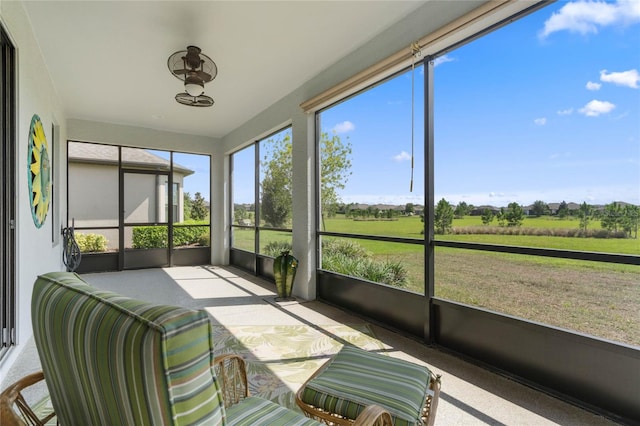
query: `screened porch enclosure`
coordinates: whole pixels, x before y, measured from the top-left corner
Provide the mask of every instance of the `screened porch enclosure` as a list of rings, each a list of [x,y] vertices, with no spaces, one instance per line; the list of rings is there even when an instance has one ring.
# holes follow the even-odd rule
[[[210,215],[206,200],[210,198],[209,184],[210,178],[208,156],[109,145],[93,144],[69,141],[69,180],[69,226],[74,228],[75,238],[83,255],[78,272],[92,272],[159,267],[178,265],[196,265],[209,263],[211,258],[210,239]],[[185,182],[197,180],[195,188],[203,188],[206,199],[197,191],[196,201],[185,189]],[[180,165],[179,161],[201,163],[204,167],[196,172]]]

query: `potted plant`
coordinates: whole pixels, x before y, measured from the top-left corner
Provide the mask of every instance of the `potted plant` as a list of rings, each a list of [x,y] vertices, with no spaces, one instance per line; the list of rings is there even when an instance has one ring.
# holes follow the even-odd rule
[[[292,255],[291,255],[289,250],[283,250],[279,256],[275,258],[273,270],[278,296],[277,300],[292,300],[291,294],[299,261]]]

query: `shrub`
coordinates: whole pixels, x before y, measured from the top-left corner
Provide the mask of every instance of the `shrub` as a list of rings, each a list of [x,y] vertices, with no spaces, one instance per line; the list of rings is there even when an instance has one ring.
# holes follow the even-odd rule
[[[85,253],[94,252],[103,252],[107,250],[108,241],[103,235],[90,233],[90,234],[75,233],[74,236],[75,239],[81,252]]]
[[[167,228],[164,226],[139,226],[133,228],[133,237],[132,248],[138,249],[164,248],[168,247],[168,239]]]
[[[206,247],[210,246],[210,236],[209,232],[203,234],[198,237],[197,244],[200,246]]]
[[[338,273],[371,281],[404,288],[408,286],[407,270],[400,261],[378,261],[371,259],[372,255],[356,242],[345,240],[324,240],[322,244],[323,256],[323,269],[329,270]],[[283,251],[292,249],[291,243],[284,241],[275,241],[266,245],[264,251],[267,255],[276,257]]]
[[[354,258],[365,258],[370,257],[370,253],[367,252],[362,246],[357,243],[353,241],[345,240],[324,240],[322,246],[324,254],[331,253],[338,253]]]
[[[292,251],[292,246],[290,242],[286,241],[272,241],[265,246],[264,250],[264,254],[275,258],[280,255],[284,251]]]
[[[138,249],[163,248],[168,247],[168,235],[166,226],[138,226],[133,228],[133,248]],[[209,245],[209,226],[175,226],[173,229],[173,242],[175,247],[194,245]]]
[[[581,230],[577,228],[536,228],[514,227],[486,226],[467,226],[465,227],[454,227],[451,233],[461,235],[483,234],[494,235],[518,235],[541,236],[573,237],[596,238],[627,238],[628,236],[624,231],[612,231],[604,229],[596,230]]]

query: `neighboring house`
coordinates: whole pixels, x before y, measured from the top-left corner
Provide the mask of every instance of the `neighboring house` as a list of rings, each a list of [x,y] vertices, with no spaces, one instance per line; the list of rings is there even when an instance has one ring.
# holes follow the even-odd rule
[[[118,209],[119,201],[118,149],[114,146],[74,142],[69,142],[68,155],[69,219],[73,219],[77,228],[86,228],[113,227],[113,229],[104,229],[99,232],[107,237],[110,248],[116,248],[118,239],[119,213]],[[124,173],[124,224],[152,224],[168,222],[169,174],[170,162],[146,150],[137,148],[122,148],[122,166]],[[172,206],[174,223],[184,222],[184,178],[195,172],[174,162],[173,179],[173,199]],[[131,227],[125,226],[125,246],[130,247]]]

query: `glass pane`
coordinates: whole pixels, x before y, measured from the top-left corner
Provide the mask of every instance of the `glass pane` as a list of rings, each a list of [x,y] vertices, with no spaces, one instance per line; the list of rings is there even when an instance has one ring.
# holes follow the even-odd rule
[[[566,3],[558,2],[457,49],[438,59],[434,74],[435,94],[435,201],[441,201],[442,225],[436,224],[437,238],[502,244],[630,254],[640,254],[640,241],[637,234],[640,208],[640,142],[640,109],[637,67],[639,61],[640,25],[611,25],[589,34],[576,33],[566,26],[571,20],[561,21]]]
[[[640,346],[640,318],[637,314],[640,298],[638,287],[640,280],[640,271],[637,266],[521,255],[436,247],[435,264],[436,297],[442,298],[514,316],[633,345]]]
[[[283,231],[259,230],[260,246],[260,254],[262,254],[276,258],[282,251],[287,250],[292,251],[292,233]]]
[[[115,229],[76,229],[74,232],[75,239],[82,253],[93,253],[116,252],[119,250],[119,231],[116,227]]]
[[[119,202],[118,147],[105,145],[74,142],[68,142],[68,200],[69,206],[68,217],[75,222],[75,227],[88,227],[119,226]],[[117,242],[117,236],[113,241]]]
[[[240,225],[247,226],[255,224],[255,172],[256,168],[255,161],[255,146],[251,145],[248,147],[231,155],[232,163],[232,186],[231,190],[233,211],[233,223]]]
[[[167,219],[166,214],[167,180],[168,176],[142,173],[124,173],[124,219],[125,223],[166,223]]]
[[[174,169],[174,174],[173,179],[174,183],[173,196],[174,223],[199,224],[204,224],[208,225],[210,222],[210,181],[211,177],[210,172],[210,156],[202,155],[179,153],[173,153]]]
[[[291,129],[289,128],[258,142],[261,156],[260,165],[260,214],[261,226],[291,229],[292,213],[292,146]]]
[[[424,246],[419,244],[394,243],[382,241],[374,241],[351,238],[321,237],[322,247],[321,268],[330,271],[370,281],[389,285],[409,291],[424,294]]]
[[[424,204],[424,83],[423,66],[419,65],[412,71],[404,72],[372,88],[320,113],[321,133],[320,139],[321,219],[320,228],[327,231],[394,236],[410,236],[420,238],[423,223],[418,217],[422,212]]]
[[[232,247],[235,248],[253,252],[255,251],[255,228],[248,228],[232,227]]]

